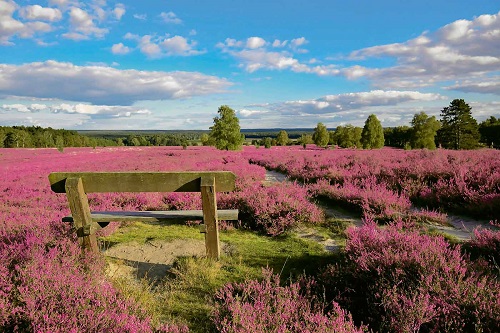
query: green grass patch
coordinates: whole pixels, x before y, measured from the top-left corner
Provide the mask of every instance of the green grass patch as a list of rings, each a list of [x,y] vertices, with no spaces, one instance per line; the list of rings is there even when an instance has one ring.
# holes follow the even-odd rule
[[[247,279],[261,278],[262,268],[268,268],[279,274],[283,280],[293,279],[302,274],[314,274],[321,268],[335,260],[336,255],[325,251],[322,245],[310,240],[301,239],[292,234],[274,238],[263,236],[251,231],[232,230],[220,232],[221,245],[224,253],[219,261],[202,258],[178,258],[170,272],[158,286],[146,288],[147,284],[141,283],[126,295],[140,301],[145,300],[152,317],[164,321],[173,321],[185,323],[190,327],[191,332],[210,332],[215,330],[210,321],[214,294],[227,282],[241,282]],[[180,225],[165,226],[143,223],[133,223],[120,229],[112,235],[100,239],[108,243],[143,242],[154,240],[185,239],[203,239],[204,235],[199,233],[199,227]],[[118,287],[125,290],[129,287],[124,283],[117,283]],[[149,292],[150,295],[137,295]]]

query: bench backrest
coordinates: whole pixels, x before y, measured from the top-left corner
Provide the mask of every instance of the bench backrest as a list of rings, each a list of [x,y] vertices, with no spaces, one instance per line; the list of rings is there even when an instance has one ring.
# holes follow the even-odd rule
[[[215,190],[218,192],[226,192],[233,191],[235,187],[235,176],[232,172],[224,171],[191,171],[189,172],[57,172],[49,174],[49,180],[53,191],[57,193],[66,193],[65,185],[68,178],[81,178],[86,193],[111,192],[201,192],[201,178],[215,179]]]

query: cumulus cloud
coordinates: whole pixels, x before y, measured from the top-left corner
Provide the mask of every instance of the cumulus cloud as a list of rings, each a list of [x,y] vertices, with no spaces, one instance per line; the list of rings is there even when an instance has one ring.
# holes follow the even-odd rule
[[[62,100],[86,102],[98,105],[128,105],[141,100],[154,100],[177,99],[224,92],[233,84],[226,79],[195,72],[184,72],[180,71],[172,72],[127,70],[120,70],[112,67],[94,66],[77,66],[70,63],[65,63],[54,61],[47,61],[16,65],[0,64],[0,96],[19,96],[39,98],[53,98]]]
[[[36,21],[22,22],[13,18],[13,14],[19,7],[12,1],[2,1],[0,4],[0,44],[7,45],[13,44],[10,40],[12,37],[17,36],[21,38],[32,38],[38,33],[44,33],[52,31],[52,27],[46,22]],[[31,10],[27,9],[25,13],[27,16],[33,14],[33,20],[37,14],[39,19],[49,16],[47,11],[43,10],[43,8],[39,6],[43,11]]]
[[[205,50],[196,50],[197,42],[178,35],[171,37],[167,36],[161,37],[156,37],[149,35],[139,36],[128,32],[123,38],[136,41],[139,49],[142,53],[151,58],[159,58],[167,56],[190,56],[202,54],[206,52]]]
[[[33,103],[35,104],[4,104],[2,105],[2,109],[6,111],[13,111],[25,113],[31,113],[40,112],[40,111],[48,108],[47,105],[43,104],[39,104]]]
[[[182,22],[182,20],[178,18],[176,14],[170,11],[170,12],[167,13],[163,12],[159,15],[163,20],[164,22],[174,24],[181,24]]]
[[[471,20],[458,20],[447,25],[432,33],[426,32],[415,38],[402,43],[398,43],[375,46],[355,51],[350,54],[352,60],[361,60],[373,58],[396,58],[396,65],[384,68],[371,68],[357,65],[343,70],[343,74],[347,77],[353,79],[364,77],[371,78],[376,86],[393,87],[414,87],[452,80],[469,80],[483,77],[487,73],[492,73],[500,70],[500,13],[493,15],[482,15]],[[460,84],[453,86],[459,88]]]
[[[69,12],[70,22],[70,32],[63,34],[64,38],[76,40],[88,39],[93,36],[100,38],[107,34],[109,30],[105,28],[99,28],[95,23],[91,15],[86,11],[80,8],[76,7],[72,7]]]
[[[111,49],[112,53],[114,54],[118,54],[122,55],[127,54],[131,51],[129,47],[125,46],[123,43],[117,43],[119,44],[114,44]]]
[[[250,49],[255,49],[263,47],[266,43],[265,40],[259,37],[252,37],[248,38],[246,43],[246,47]]]
[[[130,117],[134,115],[148,115],[152,113],[147,109],[130,106],[119,106],[101,105],[79,104],[73,104],[63,103],[58,105],[53,105],[49,108],[52,113],[56,113],[77,114],[89,115],[93,118],[113,118]]]
[[[49,21],[53,22],[61,20],[62,14],[60,10],[56,8],[49,8],[43,7],[39,5],[34,5],[30,6],[26,6],[20,9],[19,13],[22,18],[29,20],[42,20]]]
[[[452,90],[467,92],[486,93],[500,95],[500,76],[494,76],[489,78],[484,78],[480,80],[468,80],[462,81],[450,86],[445,87],[445,89]]]
[[[254,110],[242,109],[237,111],[236,110],[237,115],[242,118],[257,118],[255,119],[261,118],[261,116],[265,115],[270,113],[270,111],[264,110]]]
[[[287,114],[323,114],[338,113],[344,111],[358,110],[362,108],[371,107],[381,107],[398,105],[403,103],[415,101],[425,102],[445,99],[445,97],[439,94],[429,93],[423,93],[415,91],[394,91],[372,90],[374,91],[342,94],[336,95],[329,95],[313,100],[302,100],[288,101],[270,105],[271,109]]]
[[[113,13],[116,19],[119,20],[121,19],[126,12],[126,10],[124,5],[120,3],[118,3],[113,10]]]
[[[289,70],[299,73],[310,73],[323,76],[326,75],[336,75],[340,74],[340,70],[334,65],[321,65],[311,66],[312,64],[309,60],[305,61],[301,61],[294,56],[292,52],[304,53],[297,47],[307,42],[304,37],[293,39],[292,42],[276,40],[270,45],[274,48],[283,48],[289,44],[288,50],[274,51],[268,50],[265,46],[269,45],[264,39],[259,37],[250,37],[244,42],[229,38],[223,42],[219,42],[216,46],[224,52],[233,56],[240,62],[240,66],[249,72],[254,72],[258,70]]]

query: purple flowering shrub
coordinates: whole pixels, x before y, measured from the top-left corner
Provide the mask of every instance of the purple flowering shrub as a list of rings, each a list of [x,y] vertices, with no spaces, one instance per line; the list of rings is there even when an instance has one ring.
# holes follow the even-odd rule
[[[323,275],[323,282],[330,297],[352,313],[355,322],[363,322],[376,331],[387,332],[496,332],[500,326],[500,283],[490,276],[477,274],[468,261],[462,255],[459,247],[452,247],[443,238],[421,235],[417,229],[404,230],[401,225],[393,224],[381,229],[372,221],[367,221],[362,227],[349,229],[347,233],[348,238],[345,250],[345,260],[326,269]]]
[[[466,243],[463,247],[466,252],[474,259],[481,259],[485,261],[488,268],[487,268],[500,276],[500,229],[493,230],[482,228],[476,228],[474,231],[474,238]],[[492,225],[500,228],[500,223],[491,221]]]
[[[286,286],[280,286],[279,276],[273,274],[269,271],[264,271],[264,277],[263,281],[250,280],[240,283],[231,283],[224,286],[216,295],[216,301],[214,313],[214,321],[218,330],[222,333],[262,333],[266,332],[301,333],[321,333],[325,332],[348,333],[363,332],[363,330],[355,327],[349,314],[343,310],[335,303],[331,304],[331,310],[327,312],[323,303],[311,293],[311,285],[315,282],[311,280],[302,285],[298,283],[291,283]]]
[[[276,236],[285,233],[300,224],[317,224],[324,220],[323,212],[314,204],[309,201],[307,189],[296,184],[292,183],[281,183],[270,186],[263,186],[259,184],[251,184],[241,191],[236,193],[232,198],[232,203],[226,199],[225,205],[239,209],[242,219],[241,223],[243,227],[253,230],[261,231],[270,236]]]
[[[41,228],[34,228],[20,228],[16,230],[0,229],[0,326],[4,332],[79,332],[84,331],[99,332],[187,332],[187,328],[172,325],[155,329],[147,314],[134,303],[122,297],[104,277],[104,261],[90,254],[81,257],[80,250],[73,240],[68,237],[51,239],[40,234]]]

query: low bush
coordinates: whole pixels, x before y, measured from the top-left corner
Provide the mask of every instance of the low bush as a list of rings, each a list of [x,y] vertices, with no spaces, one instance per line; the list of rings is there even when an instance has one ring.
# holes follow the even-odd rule
[[[292,283],[287,286],[280,286],[279,276],[273,275],[271,271],[264,271],[264,277],[263,281],[251,280],[240,283],[226,284],[216,295],[216,305],[214,315],[214,321],[220,333],[262,333],[269,332],[292,333],[320,333],[327,332],[346,333],[363,332],[363,330],[355,327],[349,315],[336,304],[332,304],[330,312],[325,312],[324,304],[311,294],[311,288],[312,280],[304,283]]]
[[[351,312],[355,321],[368,324],[371,329],[380,332],[496,332],[500,326],[500,283],[493,278],[475,273],[466,259],[462,255],[459,247],[452,247],[443,238],[421,235],[417,229],[403,230],[401,225],[394,224],[380,230],[373,221],[367,221],[362,227],[349,229],[344,261],[329,267],[323,275],[323,282],[330,298]]]

